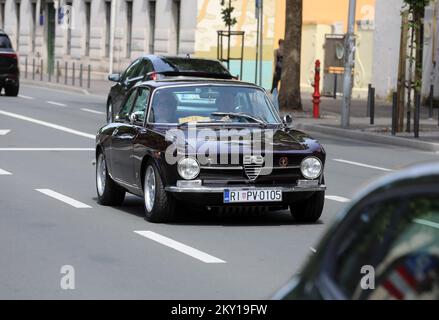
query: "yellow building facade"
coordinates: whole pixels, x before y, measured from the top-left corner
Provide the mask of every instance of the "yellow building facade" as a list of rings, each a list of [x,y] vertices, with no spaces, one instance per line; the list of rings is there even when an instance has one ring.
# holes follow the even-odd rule
[[[325,46],[327,35],[346,33],[349,0],[303,0],[302,58],[301,67],[301,86],[304,91],[311,91],[314,72],[314,63],[318,58],[325,67],[325,57],[331,57],[331,52]],[[368,85],[371,81],[373,42],[373,27],[375,4],[375,0],[357,0],[356,19],[356,63],[354,83],[354,95],[364,96]],[[221,17],[221,9],[220,0],[198,0],[197,26],[195,36],[195,54],[200,57],[217,58],[217,30],[226,30]],[[271,86],[273,67],[273,50],[277,48],[278,40],[285,36],[285,0],[264,0],[263,57],[263,86],[267,88]],[[255,16],[255,0],[231,0],[235,9],[233,15],[237,18],[237,23],[232,30],[245,31],[244,68],[241,78],[247,81],[255,81],[255,75],[256,37],[257,23]],[[231,41],[231,56],[238,56],[241,50],[239,38],[237,38]],[[235,74],[239,74],[239,63],[235,61],[231,63],[231,71]],[[326,75],[326,80],[322,81],[322,91],[326,85],[335,82],[328,78],[332,75]]]

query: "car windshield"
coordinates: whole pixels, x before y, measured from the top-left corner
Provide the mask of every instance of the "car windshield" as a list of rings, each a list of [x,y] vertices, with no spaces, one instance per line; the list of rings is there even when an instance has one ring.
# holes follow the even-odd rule
[[[148,121],[152,123],[181,124],[192,122],[203,123],[212,123],[216,122],[229,123],[279,124],[280,120],[276,112],[271,105],[267,96],[261,89],[241,86],[199,85],[184,86],[164,88],[158,89],[153,96]]]
[[[0,35],[0,50],[1,48],[5,49],[9,49],[12,48],[9,38],[5,35]]]

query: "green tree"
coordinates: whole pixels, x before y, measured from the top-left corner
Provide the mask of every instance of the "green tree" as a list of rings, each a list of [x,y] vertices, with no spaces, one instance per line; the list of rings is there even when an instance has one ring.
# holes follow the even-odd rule
[[[291,110],[302,110],[301,96],[300,91],[300,76],[301,54],[302,24],[303,0],[286,0],[286,14],[285,27],[284,48],[282,66],[281,85],[279,95],[279,105],[282,111]]]

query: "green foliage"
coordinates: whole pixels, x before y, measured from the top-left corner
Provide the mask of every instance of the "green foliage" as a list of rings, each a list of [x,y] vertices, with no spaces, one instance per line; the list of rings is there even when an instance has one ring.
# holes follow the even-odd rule
[[[231,5],[231,1],[228,1],[227,5],[226,2],[228,0],[221,0],[221,6],[223,7],[221,11],[222,16],[222,20],[223,20],[227,28],[231,27],[230,28],[234,26],[237,22],[237,19],[234,17],[232,17],[232,14],[235,8]]]
[[[428,6],[431,1],[432,0],[404,0],[405,5],[410,7],[410,9],[415,10],[419,10],[423,9],[427,6]]]

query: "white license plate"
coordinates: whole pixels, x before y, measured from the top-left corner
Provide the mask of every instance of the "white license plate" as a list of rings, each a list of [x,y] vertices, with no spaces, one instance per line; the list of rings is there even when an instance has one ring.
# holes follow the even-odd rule
[[[250,190],[236,190],[224,189],[224,203],[232,203],[255,202],[277,202],[282,201],[282,191],[274,189]]]

